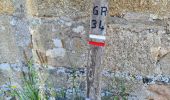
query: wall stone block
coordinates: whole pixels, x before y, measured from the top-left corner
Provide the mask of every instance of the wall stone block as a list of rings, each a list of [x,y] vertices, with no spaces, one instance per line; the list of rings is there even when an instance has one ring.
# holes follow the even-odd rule
[[[14,13],[15,9],[14,5],[12,0],[0,0],[0,14],[9,14],[10,15]]]

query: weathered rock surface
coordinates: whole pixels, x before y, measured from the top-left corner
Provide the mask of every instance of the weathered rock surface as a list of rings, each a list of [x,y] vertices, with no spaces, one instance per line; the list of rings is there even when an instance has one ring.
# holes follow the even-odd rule
[[[6,62],[10,63],[14,63],[20,60],[19,57],[19,52],[18,48],[16,44],[15,33],[13,33],[12,29],[13,31],[11,24],[10,26],[10,21],[11,17],[5,16],[0,16],[2,20],[0,20],[0,63]]]
[[[14,4],[12,0],[0,0],[0,14],[13,14],[14,10],[15,12]]]
[[[90,4],[91,0],[74,0],[70,1],[66,0],[45,0],[47,1],[41,0],[27,0],[28,12],[30,15],[42,17],[58,17],[62,16],[77,17],[81,17],[79,16],[84,15],[86,16],[91,14],[89,14],[90,10]]]
[[[132,0],[110,0],[110,14],[113,15],[120,15],[121,17],[122,13],[127,12],[143,12],[152,14],[158,17],[163,17],[161,18],[165,17],[168,18],[169,14],[169,7],[170,1],[168,0],[134,0],[136,1]]]
[[[106,57],[105,62],[106,66],[110,67],[111,68],[118,68],[131,71],[131,73],[140,73],[145,75],[156,74],[170,74],[168,68],[169,64],[169,56],[170,46],[168,41],[169,41],[170,36],[167,32],[166,27],[166,22],[162,21],[160,22],[156,20],[152,21],[142,20],[142,22],[139,16],[139,19],[129,20],[122,23],[123,19],[118,18],[119,21],[120,19],[120,22],[116,22],[114,21],[118,19],[113,17],[111,21],[116,24],[112,24],[108,25],[108,30],[107,35],[108,39],[106,49]],[[159,69],[158,68],[160,69],[156,71],[155,69]]]
[[[150,99],[154,99],[157,100],[155,99],[160,100],[169,100],[170,99],[170,95],[168,94],[170,94],[170,90],[168,86],[162,85],[153,85],[149,86],[148,90],[152,91],[154,94],[151,96],[147,98]]]

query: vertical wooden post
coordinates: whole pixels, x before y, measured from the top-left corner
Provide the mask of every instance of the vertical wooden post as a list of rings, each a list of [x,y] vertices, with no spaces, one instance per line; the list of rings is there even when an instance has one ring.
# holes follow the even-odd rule
[[[102,73],[101,73],[103,66],[102,67],[103,62],[103,58],[105,42],[106,26],[106,22],[108,10],[108,0],[93,0],[92,12],[91,21],[91,30],[89,34],[89,44],[91,45],[90,48],[89,53],[91,62],[88,64],[87,69],[87,98],[89,98],[91,100],[101,100],[101,83]]]

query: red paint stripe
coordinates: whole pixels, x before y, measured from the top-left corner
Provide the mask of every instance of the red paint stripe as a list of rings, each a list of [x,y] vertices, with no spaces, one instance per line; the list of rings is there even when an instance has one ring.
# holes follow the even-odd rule
[[[101,42],[98,42],[90,41],[88,42],[90,45],[99,46],[105,46],[105,43]]]

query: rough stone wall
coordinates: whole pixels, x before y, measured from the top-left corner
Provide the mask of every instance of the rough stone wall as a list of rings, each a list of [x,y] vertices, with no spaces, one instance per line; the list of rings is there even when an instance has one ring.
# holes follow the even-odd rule
[[[12,14],[14,11],[15,10],[14,7],[12,0],[1,0],[0,3],[0,13],[3,14],[3,13]]]
[[[149,16],[144,15],[146,14],[134,13],[128,13],[123,17],[125,18],[120,18],[114,17],[110,19],[110,23],[115,23],[113,24],[109,24],[108,27],[108,44],[106,47],[106,63],[105,61],[106,66],[110,67],[111,68],[118,68],[126,70],[131,71],[131,73],[135,72],[135,74],[140,73],[144,75],[161,74],[165,74],[169,75],[169,61],[170,53],[169,55],[170,50],[169,39],[169,34],[166,26],[168,20],[149,20]]]
[[[45,0],[47,1],[41,0],[27,0],[28,14],[33,15],[31,16],[46,17],[58,17],[62,16],[77,17],[84,15],[91,15],[88,13],[90,10],[90,4],[91,0],[74,0],[70,1],[66,0]],[[66,10],[63,10],[64,9]]]
[[[38,63],[39,61],[37,53],[38,51],[44,59],[48,61],[48,65],[56,67],[79,67],[86,68],[88,52],[87,38],[89,31],[91,0],[17,0],[0,0],[0,66],[3,71],[3,64],[16,64],[21,65],[25,61],[23,53],[24,52],[30,57],[33,55]],[[149,82],[152,84],[157,84],[155,81],[168,83],[170,83],[170,47],[169,14],[169,8],[170,0],[110,0],[109,2],[110,12],[109,10],[110,15],[108,18],[107,41],[107,45],[105,49],[104,66],[105,71],[116,73],[116,77],[121,77],[121,75],[130,80],[127,80],[127,84],[133,84],[131,94],[137,95],[136,99],[143,100],[148,96],[147,85],[146,88],[142,80],[146,77],[155,80],[154,82]],[[131,82],[132,75],[133,76],[140,82]],[[112,79],[113,76],[104,75]],[[108,86],[104,82],[102,86]],[[1,76],[0,79],[4,80]]]
[[[28,53],[31,53],[29,49],[28,48],[29,43],[30,39],[30,33],[28,29],[29,29],[28,25],[27,21],[28,22],[25,14],[26,10],[25,9],[25,3],[24,1],[14,0],[1,0],[0,3],[0,18],[1,16],[0,23],[0,52],[0,63],[21,63],[21,61],[24,61],[22,57],[23,51],[23,50],[27,50]]]

